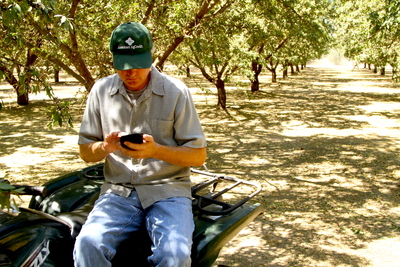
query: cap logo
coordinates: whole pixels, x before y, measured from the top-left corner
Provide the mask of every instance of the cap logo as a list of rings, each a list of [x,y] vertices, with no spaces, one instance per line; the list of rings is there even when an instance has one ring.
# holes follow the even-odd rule
[[[128,46],[124,45],[119,45],[117,49],[120,50],[132,50],[139,49],[143,48],[143,45],[134,45],[132,44],[136,42],[130,37],[124,42],[128,44]]]
[[[130,46],[135,42],[130,36],[125,42]]]

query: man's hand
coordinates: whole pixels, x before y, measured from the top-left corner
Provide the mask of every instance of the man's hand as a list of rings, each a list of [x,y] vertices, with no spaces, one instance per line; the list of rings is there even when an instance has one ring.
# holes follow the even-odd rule
[[[97,162],[102,160],[110,154],[118,150],[119,150],[120,136],[125,133],[119,132],[113,132],[106,136],[105,141],[101,141],[84,144],[79,146],[80,153],[80,157],[86,162]]]
[[[128,156],[132,158],[139,159],[151,157],[154,158],[155,153],[157,144],[152,136],[144,133],[143,138],[143,142],[142,144],[138,144],[130,142],[125,142],[125,145],[129,147],[131,149],[127,149],[123,147],[120,143],[118,145],[118,149],[116,150],[120,150],[123,155]]]
[[[125,135],[125,133],[119,132],[113,132],[106,136],[104,143],[103,141],[103,145],[104,149],[108,154],[115,152],[117,150],[119,150],[120,138],[123,135]]]
[[[158,159],[175,165],[184,166],[201,166],[204,162],[206,158],[206,148],[193,148],[185,146],[167,146],[161,145],[155,142],[153,136],[144,133],[143,138],[143,144],[137,144],[129,142],[124,142],[130,149],[123,148],[120,143],[117,144],[118,148],[117,148],[123,155],[128,156],[135,159],[152,158]]]

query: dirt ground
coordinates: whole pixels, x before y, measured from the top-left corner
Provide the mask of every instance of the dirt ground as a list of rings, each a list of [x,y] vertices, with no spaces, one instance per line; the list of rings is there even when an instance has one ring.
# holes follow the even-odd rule
[[[208,156],[207,165],[210,170],[261,183],[264,191],[252,201],[263,204],[265,212],[227,244],[221,252],[215,266],[283,266],[338,266],[379,267],[400,266],[400,152],[400,86],[392,83],[389,72],[386,76],[375,74],[368,70],[347,65],[338,66],[314,62],[300,73],[285,80],[280,79],[278,84],[270,84],[270,75],[263,76],[261,90],[255,94],[249,91],[249,81],[238,76],[228,87],[228,103],[230,115],[215,108],[216,98],[215,90],[196,73],[191,79],[181,77],[191,89],[208,139]],[[42,184],[50,179],[86,166],[78,157],[76,141],[83,107],[79,85],[74,81],[63,77],[61,82],[54,87],[57,96],[71,100],[76,122],[73,129],[48,129],[45,108],[49,104],[44,95],[31,95],[31,105],[19,108],[14,102],[14,95],[7,84],[0,84],[0,99],[3,103],[3,108],[0,112],[0,175],[16,183]]]

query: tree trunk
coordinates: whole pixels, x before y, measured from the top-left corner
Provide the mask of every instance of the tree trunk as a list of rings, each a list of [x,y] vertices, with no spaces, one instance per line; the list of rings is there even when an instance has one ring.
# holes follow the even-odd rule
[[[219,78],[218,79],[216,82],[216,85],[218,93],[218,107],[219,105],[222,109],[226,110],[226,93],[224,81]]]
[[[253,78],[251,87],[251,91],[256,92],[254,91],[259,91],[259,74],[260,74],[262,69],[262,65],[257,62],[258,61],[254,61],[252,62]]]
[[[383,75],[381,76],[385,75],[385,67],[382,67],[380,70],[380,75]]]
[[[32,53],[31,49],[27,49],[27,60],[25,66],[26,75],[25,77],[24,84],[17,83],[14,87],[16,91],[17,95],[17,104],[20,105],[28,105],[29,103],[29,96],[30,86],[32,78],[32,74],[29,70],[34,64],[38,57],[35,53]]]
[[[283,70],[283,79],[284,79],[288,77],[288,69],[286,66]]]
[[[190,67],[188,67],[190,66],[186,67],[186,77],[189,78],[191,77]]]
[[[396,81],[396,83],[399,79],[398,73],[398,69],[397,64],[391,64],[389,63],[392,68],[392,80]]]
[[[54,81],[55,83],[59,83],[60,80],[59,77],[60,70],[58,68],[54,68]]]
[[[294,67],[292,63],[289,63],[290,68],[291,72],[291,75],[295,75]]]
[[[271,68],[270,70],[271,72],[272,78],[271,82],[272,80],[272,83],[277,83],[277,77],[276,68]]]
[[[29,86],[31,79],[28,72],[26,76],[24,84],[22,84],[26,87],[22,88],[21,85],[18,79],[14,76],[13,71],[13,69],[9,69],[7,66],[3,65],[0,64],[0,71],[4,73],[5,79],[14,89],[16,93],[17,97],[17,104],[20,105],[28,105],[29,103]],[[37,56],[33,56],[28,50],[27,62],[26,63],[25,69],[32,65],[37,58]]]
[[[251,91],[254,92],[259,91],[259,80],[258,76],[254,76],[254,80],[251,81]]]
[[[23,90],[21,93],[18,89],[16,89],[17,93],[17,104],[20,105],[28,105],[29,103],[29,92],[27,90]]]
[[[288,60],[285,60],[285,62],[283,66],[283,79],[287,78],[288,76],[288,67],[289,63]]]

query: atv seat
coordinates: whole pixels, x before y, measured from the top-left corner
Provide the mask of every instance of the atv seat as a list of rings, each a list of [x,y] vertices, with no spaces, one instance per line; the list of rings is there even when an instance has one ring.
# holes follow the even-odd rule
[[[99,197],[99,193],[98,193],[91,196],[86,203],[77,209],[73,211],[69,212],[60,213],[54,216],[60,219],[69,225],[71,230],[71,236],[74,240],[78,235],[89,214],[93,208],[95,202],[98,198]]]

